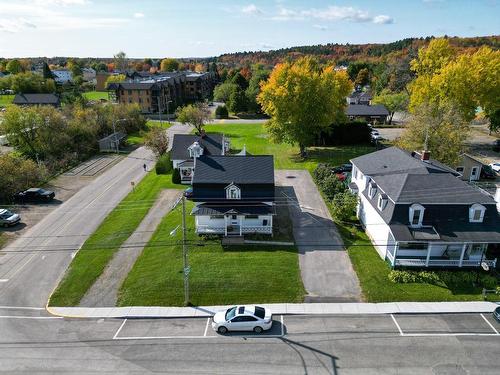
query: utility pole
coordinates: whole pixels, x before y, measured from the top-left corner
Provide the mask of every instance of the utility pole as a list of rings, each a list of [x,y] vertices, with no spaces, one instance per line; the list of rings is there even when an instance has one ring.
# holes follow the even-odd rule
[[[189,278],[190,268],[188,264],[187,248],[186,239],[186,225],[185,202],[185,197],[183,194],[182,199],[182,238],[183,258],[184,270],[183,268],[184,278],[184,295],[185,293],[184,305],[188,306],[189,302]]]
[[[168,123],[170,119],[169,118],[169,113],[170,115],[169,110],[169,103],[172,103],[172,101],[167,99],[166,106],[167,104],[167,121]]]

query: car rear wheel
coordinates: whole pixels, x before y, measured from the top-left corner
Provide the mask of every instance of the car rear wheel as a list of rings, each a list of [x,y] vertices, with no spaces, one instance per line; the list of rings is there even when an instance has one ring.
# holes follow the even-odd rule
[[[263,328],[259,326],[255,326],[257,327],[253,327],[255,328],[253,329],[255,333],[261,333],[263,332]]]
[[[222,334],[226,334],[228,331],[226,327],[222,326],[221,325],[218,329],[218,333]]]

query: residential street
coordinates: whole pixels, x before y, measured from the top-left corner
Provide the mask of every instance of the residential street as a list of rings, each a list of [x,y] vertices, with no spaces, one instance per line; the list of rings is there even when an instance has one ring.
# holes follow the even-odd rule
[[[328,315],[310,316],[296,315],[274,316],[274,324],[270,331],[260,335],[252,333],[233,333],[223,336],[214,333],[206,318],[133,320],[112,319],[82,320],[47,317],[44,312],[33,310],[0,310],[1,315],[16,315],[24,318],[0,318],[0,353],[1,371],[11,374],[32,373],[42,374],[67,373],[91,374],[96,373],[144,374],[157,373],[179,374],[184,373],[223,374],[466,374],[498,374],[500,338],[497,332],[500,327],[488,314],[396,315]]]
[[[275,174],[276,184],[280,186],[289,187],[286,197],[276,197],[282,202],[287,197],[289,203],[298,201],[299,206],[291,204],[290,211],[292,216],[294,236],[299,250],[299,260],[304,287],[308,293],[306,297],[306,302],[349,302],[361,300],[361,292],[358,280],[344,247],[341,237],[332,221],[331,216],[309,172],[304,170],[276,170]]]

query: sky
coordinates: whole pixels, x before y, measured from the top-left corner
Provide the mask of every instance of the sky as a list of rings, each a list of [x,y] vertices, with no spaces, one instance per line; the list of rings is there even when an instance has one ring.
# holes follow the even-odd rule
[[[224,53],[243,51],[268,50],[294,46],[333,43],[381,43],[395,41],[408,37],[443,36],[483,36],[500,34],[500,0],[347,0],[343,1],[311,0],[307,1],[291,0],[246,1],[236,0],[140,0],[0,0],[0,57],[70,56],[77,57],[110,57],[119,51],[125,51],[128,57],[141,58],[175,57],[179,58],[217,56]]]

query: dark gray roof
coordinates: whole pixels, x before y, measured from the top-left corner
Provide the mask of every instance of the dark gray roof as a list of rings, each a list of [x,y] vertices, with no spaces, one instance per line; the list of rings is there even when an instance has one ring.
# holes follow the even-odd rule
[[[30,94],[16,94],[15,99],[14,97],[13,103],[19,105],[34,105],[38,104],[43,105],[41,104],[59,105],[59,98],[57,95],[49,93],[32,93]]]
[[[274,185],[274,171],[273,156],[259,155],[261,156],[207,156],[203,155],[196,160],[195,171],[193,181],[193,185],[200,184],[228,184],[232,183],[239,184],[270,184]]]
[[[347,116],[388,116],[389,113],[385,106],[381,105],[375,105],[351,104],[347,106],[346,112]]]
[[[195,142],[198,142],[204,149],[204,155],[212,155],[216,156],[222,154],[223,142],[223,135],[215,133],[208,133],[202,138],[201,136],[188,134],[175,134],[172,141],[171,160],[185,160],[190,159],[188,148],[190,146]]]
[[[119,82],[121,83],[117,83],[108,85],[108,90],[124,89],[127,90],[147,90],[153,88],[154,85],[155,87],[155,82]]]
[[[205,204],[201,204],[194,207],[191,213],[195,215],[219,215],[230,214],[253,215],[274,215],[275,213],[274,206],[270,206],[265,204],[253,204],[249,205],[245,204],[237,204],[240,202],[232,202],[232,204],[221,205]]]
[[[348,97],[353,98],[361,98],[367,100],[371,100],[372,98],[372,96],[370,92],[364,91],[355,91]]]

